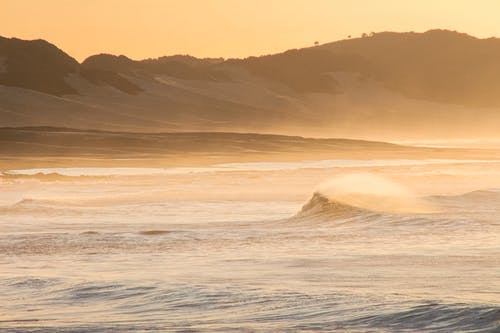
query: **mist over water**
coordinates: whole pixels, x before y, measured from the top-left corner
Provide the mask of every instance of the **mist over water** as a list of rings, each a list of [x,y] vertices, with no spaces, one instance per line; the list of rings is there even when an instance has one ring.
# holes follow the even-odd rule
[[[383,177],[368,173],[353,173],[329,180],[319,185],[317,189],[318,193],[326,198],[330,201],[336,201],[348,205],[369,210],[391,213],[419,213],[432,212],[430,203],[426,203],[422,198],[419,198],[407,188],[388,179]]]
[[[435,164],[411,164],[363,165],[311,167],[215,170],[180,173],[56,177],[50,180],[39,175],[1,177],[0,210],[0,332],[58,332],[147,331],[212,332],[235,331],[446,332],[497,332],[500,328],[500,196],[499,163],[451,162]]]

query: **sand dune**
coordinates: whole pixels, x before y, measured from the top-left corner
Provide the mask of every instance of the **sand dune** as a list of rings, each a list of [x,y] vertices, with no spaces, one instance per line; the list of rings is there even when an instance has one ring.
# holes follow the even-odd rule
[[[187,56],[176,56],[134,61],[124,56],[96,55],[80,64],[49,42],[0,39],[0,55],[3,59],[0,76],[0,126],[48,126],[115,131],[216,131],[273,133],[314,137],[344,137],[388,141],[405,136],[406,140],[421,139],[437,139],[494,138],[500,125],[497,76],[491,74],[499,71],[500,42],[496,39],[480,39],[454,32],[437,30],[421,34],[407,33],[382,33],[369,37],[346,40],[311,48],[292,50],[280,54],[244,59],[199,59]],[[40,63],[38,54],[43,54],[50,64]],[[466,72],[454,69],[467,68]]]

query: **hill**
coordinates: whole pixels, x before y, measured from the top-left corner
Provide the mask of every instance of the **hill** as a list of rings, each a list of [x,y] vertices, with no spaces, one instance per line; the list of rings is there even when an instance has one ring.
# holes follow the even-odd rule
[[[2,126],[54,126],[119,131],[218,131],[276,133],[295,135],[387,139],[494,137],[500,124],[500,38],[480,39],[465,34],[444,30],[433,30],[423,33],[405,33],[383,32],[360,38],[348,39],[309,48],[291,50],[278,54],[242,59],[201,59],[181,55],[134,61],[125,56],[102,54],[91,56],[80,64],[49,42],[0,38],[0,113]]]

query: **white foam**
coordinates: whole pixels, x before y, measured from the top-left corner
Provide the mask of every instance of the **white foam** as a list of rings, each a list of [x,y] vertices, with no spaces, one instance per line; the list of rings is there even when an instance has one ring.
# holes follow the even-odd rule
[[[312,160],[293,162],[264,162],[232,163],[218,164],[207,167],[198,167],[148,168],[116,167],[111,168],[107,167],[43,168],[12,170],[6,172],[6,174],[17,175],[23,175],[48,174],[55,173],[66,176],[115,176],[154,175],[184,174],[210,172],[239,171],[272,171],[316,168],[314,169],[361,167],[405,166],[411,166],[441,164],[486,163],[496,163],[500,161],[496,160],[464,160],[442,159],[410,160],[412,159],[397,159],[351,160],[337,159],[335,160]]]

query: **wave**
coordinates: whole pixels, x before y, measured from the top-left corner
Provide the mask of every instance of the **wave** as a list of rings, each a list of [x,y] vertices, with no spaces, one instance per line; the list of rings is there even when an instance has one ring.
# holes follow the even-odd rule
[[[392,207],[385,207],[390,202],[401,205],[401,201],[396,198],[360,194],[356,195],[342,196],[333,199],[320,192],[316,191],[310,199],[305,203],[297,214],[290,219],[292,220],[315,221],[327,221],[354,218],[358,218],[364,221],[381,219],[383,216],[400,215],[412,216],[416,213],[426,214],[430,211],[422,210],[419,212],[415,209],[413,213],[398,211]],[[378,207],[372,208],[377,201],[385,202]]]
[[[72,209],[71,205],[62,201],[52,200],[38,199],[24,198],[15,203],[10,205],[0,206],[0,214],[8,215],[25,214],[51,214],[49,215],[68,213],[70,212],[75,213],[79,213],[74,205]]]
[[[171,231],[163,230],[148,230],[144,231],[140,231],[139,234],[146,236],[151,236],[164,235],[170,233],[171,233]]]
[[[42,199],[27,198],[24,198],[10,206],[15,207],[19,207],[24,206],[22,207],[33,206],[56,206],[69,205],[68,202],[60,201],[56,200]]]
[[[428,199],[445,208],[447,212],[457,214],[462,214],[461,217],[466,216],[475,217],[474,219],[480,216],[491,216],[497,215],[500,210],[500,192],[496,189],[490,189],[486,190],[477,190],[457,195],[437,195],[428,197]],[[491,220],[495,221],[496,219]]]
[[[0,289],[6,284],[19,295],[27,297],[15,297],[16,306],[26,306],[34,301],[41,301],[50,311],[38,312],[38,316],[14,316],[12,321],[1,323],[5,326],[2,332],[98,332],[107,331],[126,332],[149,331],[218,332],[265,331],[316,332],[336,331],[345,332],[465,332],[499,332],[500,306],[469,303],[452,303],[436,301],[400,300],[391,301],[349,293],[330,293],[300,292],[282,289],[278,290],[255,288],[233,288],[225,286],[209,285],[165,284],[154,282],[133,283],[129,281],[111,281],[72,283],[67,280],[56,280],[33,278],[22,279],[0,282]],[[65,305],[65,317],[55,320],[50,310],[59,308],[61,304]],[[96,322],[96,314],[101,318]]]
[[[456,195],[437,195],[428,197],[434,200],[443,200],[452,201],[454,200],[458,202],[472,202],[470,203],[479,202],[489,202],[493,201],[497,202],[500,201],[500,189],[483,189],[481,190],[476,190]]]
[[[428,213],[435,212],[437,209],[423,199],[418,197],[408,188],[390,179],[375,174],[367,173],[353,173],[334,178],[319,185],[316,191],[320,193],[331,201],[338,202],[367,210],[388,213],[408,214],[421,213]]]
[[[360,216],[400,216],[395,220],[402,220],[404,215],[408,217],[415,216],[425,218],[435,216],[442,216],[455,211],[457,207],[466,209],[475,212],[485,207],[489,209],[495,208],[500,209],[500,190],[496,189],[482,190],[477,190],[458,195],[438,195],[423,197],[417,197],[408,189],[394,182],[379,176],[363,173],[365,174],[351,174],[330,180],[319,185],[311,198],[293,218],[321,218],[325,219]]]
[[[311,198],[307,203],[302,206],[301,210],[297,213],[296,217],[300,218],[311,217],[327,217],[350,216],[354,216],[364,214],[372,213],[370,210],[357,207],[340,202],[339,201],[331,200],[324,195],[319,192],[315,192]]]
[[[69,198],[24,198],[12,204],[8,205],[0,206],[0,214],[31,213],[73,212],[76,213],[80,212],[84,209],[90,209],[97,210],[109,207],[130,206],[156,203],[161,202],[161,198],[143,196],[139,193],[137,194],[132,194],[112,196],[79,197]]]
[[[483,230],[487,227],[494,228],[498,223],[496,217],[500,211],[500,191],[494,190],[479,190],[457,195],[430,196],[421,198],[419,202],[426,202],[425,208],[419,211],[415,209],[411,212],[390,211],[386,206],[394,203],[399,204],[398,198],[362,195],[340,196],[331,198],[318,191],[314,192],[312,196],[293,217],[279,221],[281,223],[297,223],[303,225],[320,224],[324,226],[356,228],[360,230],[372,230],[376,229],[381,232],[387,231],[413,234],[417,232],[446,232],[462,230],[466,228],[470,230]],[[381,202],[380,207],[371,209],[377,202]]]
[[[7,179],[37,179],[43,181],[51,181],[68,180],[79,179],[98,178],[95,176],[80,175],[74,176],[66,175],[56,172],[42,173],[44,172],[28,173],[18,173],[4,172],[0,173],[0,177]]]
[[[491,333],[500,331],[500,308],[492,306],[473,306],[465,304],[448,304],[430,303],[432,304],[418,305],[406,310],[367,316],[351,320],[344,322],[345,327],[351,327],[373,329],[383,329],[400,332],[420,332],[424,331],[441,332],[472,332]]]

